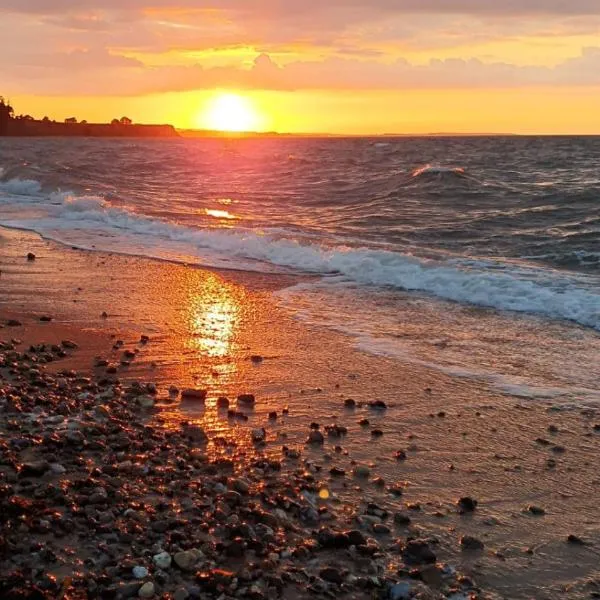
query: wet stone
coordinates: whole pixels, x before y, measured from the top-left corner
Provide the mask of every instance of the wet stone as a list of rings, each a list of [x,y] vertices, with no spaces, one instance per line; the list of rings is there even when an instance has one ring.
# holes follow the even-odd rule
[[[402,551],[403,560],[409,565],[416,564],[428,564],[436,562],[436,555],[431,549],[427,541],[418,539],[416,540],[411,540],[407,542]]]
[[[458,509],[461,514],[472,512],[476,509],[478,502],[470,497],[466,496],[460,498],[457,502]]]
[[[155,587],[154,583],[150,582],[145,582],[141,587],[138,592],[138,596],[143,599],[148,599],[152,598],[155,594]]]
[[[307,443],[309,444],[316,445],[322,445],[324,442],[324,437],[322,433],[320,431],[316,430],[311,430],[307,439]]]
[[[340,570],[336,568],[332,567],[323,567],[319,572],[319,576],[325,581],[339,585],[344,582],[344,578]]]
[[[200,402],[204,402],[207,397],[207,390],[203,389],[195,389],[189,388],[181,391],[181,396],[182,400],[192,400]]]
[[[460,538],[460,544],[463,550],[473,551],[482,550],[484,547],[484,543],[476,537],[465,535]]]

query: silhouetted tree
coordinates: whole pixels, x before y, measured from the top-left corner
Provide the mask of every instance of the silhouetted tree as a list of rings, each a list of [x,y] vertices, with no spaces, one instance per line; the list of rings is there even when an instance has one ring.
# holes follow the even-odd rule
[[[121,125],[130,125],[132,124],[132,120],[127,117],[123,116],[119,121]]]

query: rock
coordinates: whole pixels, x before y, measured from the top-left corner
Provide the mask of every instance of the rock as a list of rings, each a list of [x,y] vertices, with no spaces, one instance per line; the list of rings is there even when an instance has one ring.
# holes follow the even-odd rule
[[[204,558],[204,554],[200,550],[196,549],[192,549],[190,550],[177,552],[173,557],[173,560],[180,569],[184,571],[193,571],[200,560]]]
[[[30,252],[29,252],[26,257],[28,261],[34,261],[36,259],[36,255],[34,253]]]
[[[460,544],[463,550],[474,550],[472,551],[481,550],[484,548],[484,543],[480,540],[472,536],[465,535],[460,538]]]
[[[153,408],[155,404],[155,401],[153,397],[149,395],[144,395],[136,397],[136,402],[138,403],[141,408],[146,409]]]
[[[204,389],[193,389],[189,388],[182,391],[181,396],[182,400],[192,400],[201,402],[205,402],[208,392]]]
[[[368,419],[364,418],[357,423],[362,427],[366,427],[370,425],[370,421]]]
[[[322,548],[337,549],[347,548],[352,545],[349,534],[333,531],[327,528],[321,528],[318,532],[316,537],[319,544]]]
[[[410,517],[409,516],[399,512],[394,515],[394,523],[400,526],[406,526],[410,525],[411,521]]]
[[[403,450],[398,450],[397,452],[396,450],[395,456],[396,460],[401,461],[403,461],[407,459],[407,455],[405,451]]]
[[[371,473],[370,469],[366,466],[362,465],[358,465],[354,468],[353,472],[354,476],[358,478],[367,478],[369,477]]]
[[[190,596],[190,594],[186,588],[182,586],[180,586],[172,593],[173,600],[187,600]]]
[[[45,315],[39,317],[40,322],[50,322],[52,321],[52,317]]]
[[[140,338],[140,343],[142,344],[146,344],[148,343],[150,339],[148,335],[142,334]]]
[[[367,541],[364,535],[358,530],[350,530],[347,534],[349,541],[351,545],[359,546],[366,545]]]
[[[345,470],[339,467],[334,467],[329,470],[330,474],[334,477],[344,477],[345,475]]]
[[[402,551],[402,556],[405,563],[409,565],[420,564],[430,564],[436,562],[436,555],[431,549],[428,543],[425,540],[417,539],[415,540],[411,540],[407,542]]]
[[[51,463],[50,466],[50,470],[54,473],[60,475],[66,473],[66,469],[62,464],[58,463]]]
[[[238,405],[240,405],[248,407],[254,407],[256,400],[255,401],[255,396],[252,394],[242,394],[238,395],[237,400]]]
[[[574,545],[585,545],[585,542],[579,537],[573,534],[569,534],[567,538],[567,542]]]
[[[62,347],[66,349],[76,349],[79,347],[78,346],[75,342],[68,340],[63,340],[61,343]]]
[[[137,566],[133,567],[132,572],[133,576],[137,579],[143,579],[149,574],[148,569],[142,566]]]
[[[153,563],[159,568],[164,570],[170,567],[172,562],[172,558],[168,552],[164,551],[160,553],[153,556]]]
[[[339,569],[332,567],[323,567],[319,572],[319,576],[325,581],[339,585],[343,583],[344,579]]]
[[[266,438],[266,432],[264,428],[257,428],[252,430],[251,437],[252,437],[252,441],[256,443],[264,442]]]
[[[222,396],[217,399],[217,407],[221,409],[224,409],[229,408],[230,403],[228,398]]]
[[[387,406],[385,402],[381,400],[376,400],[374,401],[370,401],[368,404],[369,408],[376,410],[386,410]]]
[[[250,488],[250,484],[247,480],[242,478],[238,478],[231,481],[231,487],[236,491],[243,495],[248,494]]]
[[[141,587],[138,592],[138,596],[141,598],[146,599],[152,598],[155,594],[155,587],[154,583],[150,582],[145,582]]]
[[[324,437],[322,433],[320,431],[316,430],[311,430],[307,439],[307,443],[309,444],[318,445],[322,445],[324,442]]]
[[[457,502],[458,509],[461,514],[472,512],[476,509],[478,502],[470,497],[461,497]]]
[[[39,477],[45,474],[51,468],[49,463],[42,460],[24,463],[22,464],[19,472],[20,476],[25,477]]]
[[[22,326],[22,322],[19,321],[15,319],[9,319],[6,324],[9,327],[17,327]]]
[[[189,424],[183,427],[183,434],[194,442],[204,444],[208,442],[208,437],[205,432],[203,428],[198,425],[189,425]]]
[[[261,363],[264,359],[262,356],[258,355],[252,355],[250,358],[251,361],[256,364]]]
[[[276,411],[271,411],[270,413],[269,411],[268,418],[272,421],[277,420],[278,416]]]
[[[526,511],[536,516],[545,515],[546,511],[541,507],[534,505],[529,505],[526,509]]]
[[[352,409],[354,409],[356,406],[356,401],[353,399],[349,398],[345,400],[344,403],[345,408]]]
[[[407,582],[402,582],[389,586],[387,596],[389,600],[410,600],[412,593],[412,585]]]

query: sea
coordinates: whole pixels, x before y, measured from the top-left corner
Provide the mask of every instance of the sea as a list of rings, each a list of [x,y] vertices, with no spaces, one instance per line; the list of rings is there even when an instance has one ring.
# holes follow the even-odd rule
[[[346,334],[360,351],[421,365],[460,377],[479,379],[500,392],[534,401],[540,398],[580,406],[600,403],[600,137],[441,137],[315,138],[283,137],[140,140],[0,138],[0,226],[35,231],[45,238],[82,249],[142,256],[200,267],[265,272],[288,282],[274,293],[276,301],[300,321]]]

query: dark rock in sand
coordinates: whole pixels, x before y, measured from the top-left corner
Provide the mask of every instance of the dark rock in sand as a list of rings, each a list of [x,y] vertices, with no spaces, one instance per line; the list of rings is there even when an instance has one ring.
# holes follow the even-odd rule
[[[75,342],[68,340],[63,340],[61,343],[62,347],[66,349],[76,349],[79,347],[78,346]]]
[[[394,523],[400,526],[406,526],[410,525],[411,521],[410,517],[408,515],[399,512],[394,515]]]
[[[353,399],[349,398],[344,401],[344,406],[349,409],[354,409],[356,406],[356,401]]]
[[[312,430],[309,434],[307,441],[308,444],[316,445],[320,445],[324,444],[324,437],[322,433],[320,431],[316,430]]]
[[[417,539],[415,540],[411,540],[407,542],[402,551],[402,557],[406,564],[410,565],[435,563],[437,559],[435,553],[432,551],[428,542],[424,540]]]
[[[362,419],[359,421],[359,425],[362,427],[366,427],[370,425],[370,424],[369,420],[365,418],[366,419]]]
[[[546,511],[541,507],[534,505],[529,505],[526,510],[530,513],[537,516],[544,515],[546,514]]]
[[[323,567],[319,572],[319,576],[325,581],[339,585],[344,582],[344,578],[340,570],[336,568],[332,567]]]
[[[484,543],[479,539],[469,535],[465,535],[460,538],[460,544],[463,550],[469,550],[475,551],[484,549]]]
[[[330,469],[330,474],[335,477],[344,477],[345,475],[345,470],[339,467],[334,467]]]
[[[567,538],[567,542],[574,545],[578,545],[582,546],[587,544],[581,538],[573,534],[569,534]]]
[[[237,398],[238,405],[249,407],[254,407],[256,400],[254,395],[252,394],[240,394]]]
[[[252,362],[256,364],[261,363],[264,359],[262,356],[258,355],[252,355],[250,358]]]
[[[17,327],[22,326],[22,322],[19,321],[15,319],[11,319],[7,321],[6,325],[9,327]]]
[[[370,401],[368,404],[369,408],[370,408],[374,410],[383,410],[387,409],[387,405],[384,401],[380,400],[376,400],[374,401]]]
[[[268,415],[269,420],[273,420],[271,421],[277,420],[278,416],[276,411],[270,411]]]
[[[40,322],[50,322],[52,321],[52,317],[44,315],[39,318]]]
[[[376,437],[375,438],[383,436],[383,431],[379,429],[375,429],[371,431],[371,433],[372,437]]]
[[[396,450],[395,456],[396,460],[401,461],[403,461],[407,459],[407,455],[405,451],[403,450],[398,450],[397,452]]]
[[[457,502],[459,513],[463,514],[472,512],[476,509],[478,502],[470,497],[461,497]]]
[[[47,461],[40,460],[36,461],[24,463],[22,463],[19,473],[21,477],[39,477],[45,474],[50,469],[50,465]]]
[[[208,392],[204,389],[194,389],[190,388],[182,391],[181,396],[182,400],[193,400],[201,402],[205,402]]]
[[[321,547],[329,549],[339,549],[348,548],[351,544],[350,537],[348,534],[340,532],[336,532],[328,528],[321,528],[318,532],[316,537],[317,541]]]
[[[26,257],[28,261],[34,261],[36,259],[36,255],[34,253],[30,252],[29,252]]]
[[[224,409],[229,408],[230,403],[228,398],[223,396],[217,398],[217,407],[221,409]]]

